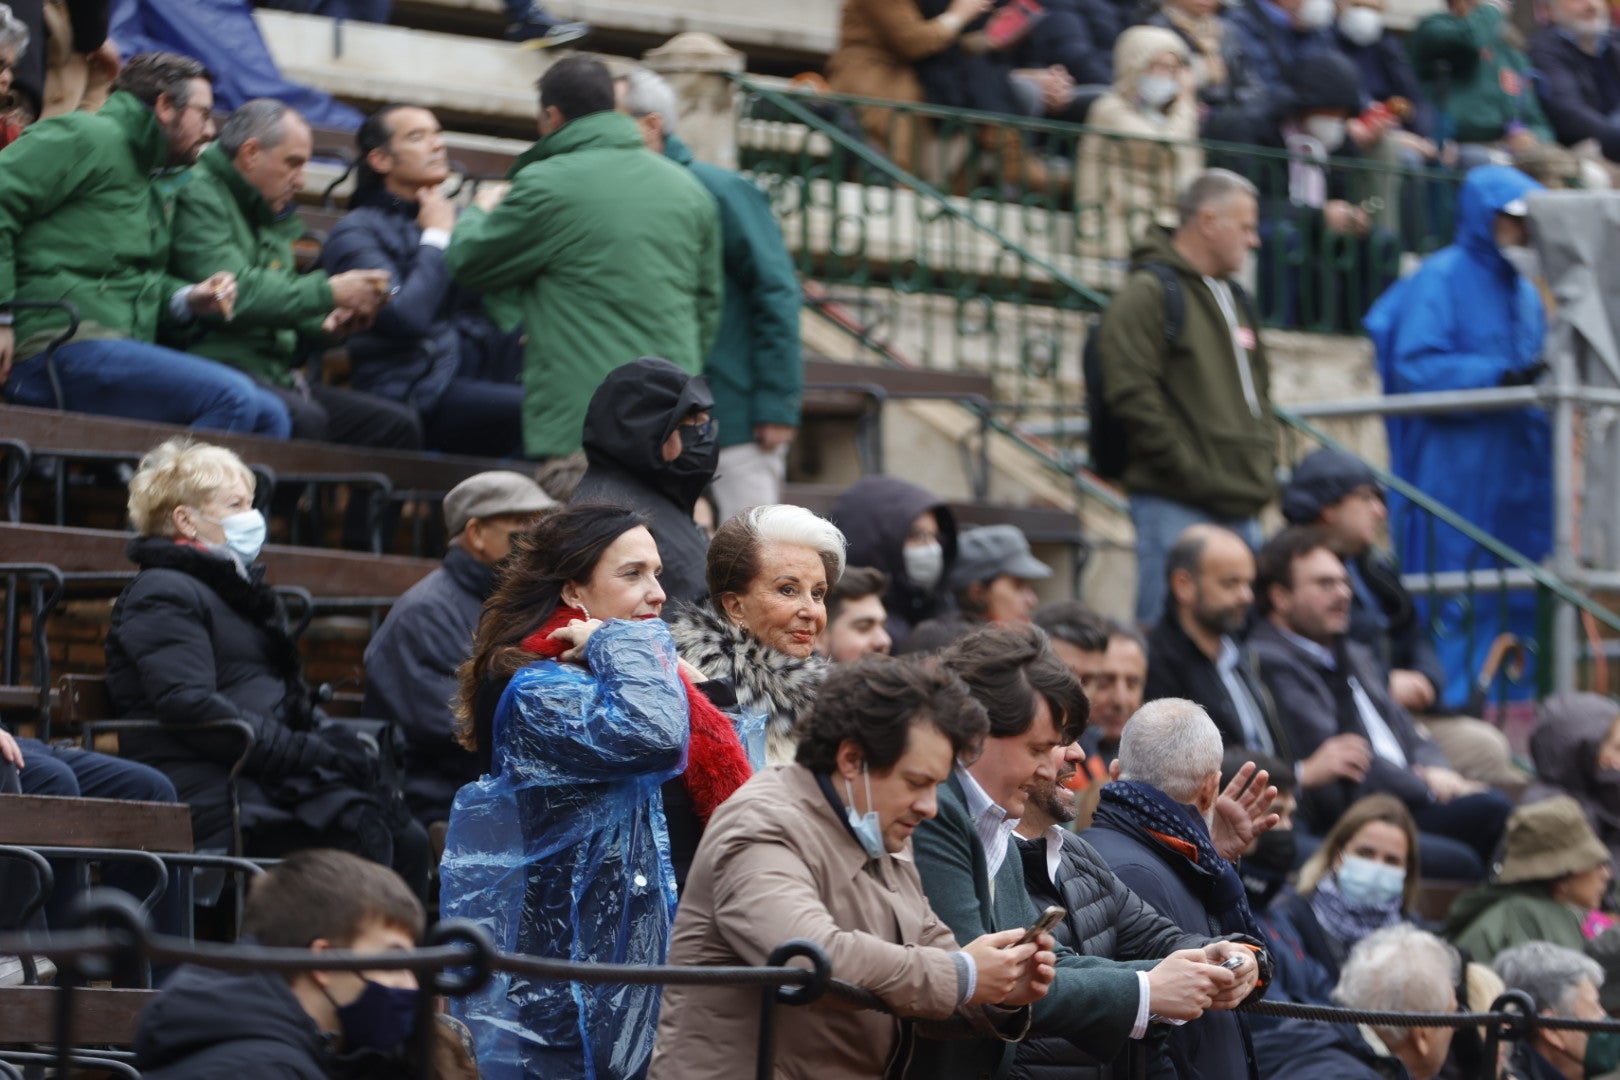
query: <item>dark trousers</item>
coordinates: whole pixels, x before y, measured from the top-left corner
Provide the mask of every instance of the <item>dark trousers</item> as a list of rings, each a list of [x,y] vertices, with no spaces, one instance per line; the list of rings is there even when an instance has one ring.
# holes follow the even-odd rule
[[[422,427],[414,409],[404,404],[361,392],[314,384],[305,391],[295,387],[267,386],[285,405],[292,419],[292,437],[381,449],[420,450],[423,445]]]
[[[522,417],[523,389],[513,381],[506,383],[457,378],[451,381],[433,409],[423,416],[427,446],[448,453],[493,457],[517,457],[522,453]]]
[[[1411,808],[1420,833],[1419,855],[1421,872],[1425,877],[1443,880],[1479,881],[1485,879],[1496,856],[1496,851],[1513,805],[1503,794],[1493,790],[1454,799],[1448,803],[1431,803]]]

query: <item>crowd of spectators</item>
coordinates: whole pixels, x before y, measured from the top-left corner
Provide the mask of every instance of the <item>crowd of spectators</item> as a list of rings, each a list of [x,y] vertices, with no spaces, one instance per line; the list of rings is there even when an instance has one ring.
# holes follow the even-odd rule
[[[792,267],[757,190],[694,161],[675,135],[674,96],[649,72],[615,82],[598,60],[559,60],[541,81],[541,142],[463,212],[443,200],[443,134],[430,110],[390,105],[361,129],[360,192],[316,273],[296,275],[287,213],[312,149],[308,123],[279,102],[248,102],[215,130],[207,71],[184,57],[150,53],[125,63],[105,106],[29,126],[0,161],[0,295],[75,300],[88,332],[45,355],[61,317],[27,308],[0,331],[11,399],[238,431],[543,459],[553,494],[517,470],[479,473],[447,494],[445,563],[397,603],[366,649],[366,712],[383,734],[330,719],[310,691],[283,606],[258,561],[266,532],[251,471],[228,449],[173,439],[145,455],[128,486],[135,577],[113,608],[105,665],[114,711],[165,722],[124,740],[128,761],[0,737],[0,781],[29,791],[187,802],[200,844],[285,860],[253,888],[243,926],[267,945],[401,952],[420,936],[435,877],[441,914],[479,923],[503,949],[571,961],[756,965],[784,938],[807,937],[891,1013],[825,1006],[784,1014],[776,1043],[780,1076],[927,1077],[1289,1076],[1309,1060],[1332,1075],[1434,1077],[1468,1045],[1443,1028],[1328,1028],[1238,1010],[1252,998],[1435,1012],[1456,1010],[1469,956],[1549,1013],[1595,1019],[1614,925],[1606,893],[1619,832],[1620,707],[1593,695],[1544,702],[1529,773],[1470,708],[1471,671],[1379,550],[1387,494],[1361,462],[1330,450],[1306,458],[1279,491],[1265,346],[1238,275],[1284,197],[1295,227],[1372,237],[1375,221],[1308,168],[1287,174],[1287,196],[1228,170],[1095,158],[1111,187],[1176,191],[1101,324],[1103,403],[1129,433],[1121,474],[1138,534],[1138,630],[1070,602],[1039,607],[1035,584],[1053,575],[1013,525],[961,526],[944,500],[903,478],[871,475],[840,494],[825,517],[777,499],[802,387]],[[1408,91],[1400,53],[1382,45],[1376,4],[1249,0],[1226,15],[1189,3],[1142,27],[1103,0],[1046,13],[1010,39],[974,28],[988,4],[958,0],[939,11],[850,0],[871,44],[900,25],[918,93],[995,94],[1059,116],[1100,109],[1123,129],[1263,119],[1284,146],[1423,155],[1462,105],[1464,64],[1435,112],[1368,116],[1362,82]],[[756,988],[583,984],[505,972],[455,1004],[482,1076],[731,1077],[749,1073]],[[300,1076],[402,1068],[418,990],[409,976],[345,972],[227,975],[180,971],[143,1017],[136,1058],[155,1077],[212,1076],[269,1047]],[[1537,185],[1509,167],[1482,163],[1463,185],[1457,243],[1391,294],[1374,334],[1403,390],[1533,381],[1541,332],[1523,201]],[[1549,461],[1544,431],[1514,415],[1507,428],[1411,421],[1391,433],[1398,469],[1417,474],[1496,454],[1505,475]],[[1519,1080],[1589,1075],[1608,1043],[1539,1029],[1510,1063]],[[1477,488],[1461,509],[1493,532],[1542,528],[1545,491]],[[349,390],[300,376],[310,352],[347,337],[356,374]],[[1559,0],[1559,40],[1600,61],[1593,13]],[[1468,886],[1442,928],[1424,923],[1419,894],[1433,880]],[[221,993],[267,1023],[192,1030]],[[1502,301],[1473,321],[1440,311],[1460,285]],[[240,768],[219,719],[247,723],[255,740]],[[1289,526],[1265,540],[1257,514],[1279,496]],[[1490,4],[1440,17],[1460,26],[1502,22]],[[1496,134],[1515,150],[1532,136],[1527,113]],[[1484,45],[1504,94],[1516,56]],[[1050,903],[1058,922],[1026,934]]]

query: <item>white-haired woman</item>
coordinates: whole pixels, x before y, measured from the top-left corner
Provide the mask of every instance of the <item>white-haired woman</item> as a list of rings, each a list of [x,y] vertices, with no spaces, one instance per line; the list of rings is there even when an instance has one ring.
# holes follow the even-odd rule
[[[845,539],[836,525],[800,506],[773,504],[750,508],[728,519],[715,532],[705,561],[710,606],[688,606],[674,617],[672,629],[681,655],[709,679],[727,684],[742,717],[764,717],[764,764],[787,764],[794,759],[793,729],[798,717],[809,710],[824,674],[824,662],[814,655],[815,644],[826,625],[826,599],[845,567]],[[761,763],[757,737],[749,748],[757,766]],[[745,729],[745,742],[755,733]]]
[[[190,804],[198,847],[223,846],[231,826],[227,774],[239,750],[228,736],[186,729],[211,720],[242,719],[253,727],[256,739],[237,786],[247,853],[272,857],[312,845],[342,848],[394,867],[420,893],[425,893],[430,852],[425,832],[379,784],[376,764],[361,743],[343,731],[316,730],[321,720],[303,678],[302,662],[279,599],[256,564],[267,528],[253,504],[255,478],[238,457],[227,449],[177,437],[147,452],[129,486],[129,516],[138,533],[126,551],[141,570],[115,604],[106,645],[108,691],[117,715],[162,720],[164,730],[125,734],[127,756],[157,767],[173,781],[182,800]]]

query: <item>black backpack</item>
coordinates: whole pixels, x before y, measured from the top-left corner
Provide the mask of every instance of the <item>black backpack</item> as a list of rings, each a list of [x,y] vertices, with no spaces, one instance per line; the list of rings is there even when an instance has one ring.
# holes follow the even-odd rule
[[[1112,416],[1107,406],[1104,390],[1100,337],[1101,315],[1092,321],[1083,350],[1082,365],[1089,429],[1088,441],[1091,471],[1102,478],[1113,480],[1122,476],[1128,461],[1127,432],[1124,425]],[[1153,273],[1162,286],[1165,319],[1163,337],[1165,353],[1167,357],[1179,340],[1185,320],[1185,300],[1177,269],[1163,262],[1147,262],[1135,268]],[[1235,301],[1252,326],[1258,326],[1257,318],[1246,293],[1236,282],[1229,281]]]

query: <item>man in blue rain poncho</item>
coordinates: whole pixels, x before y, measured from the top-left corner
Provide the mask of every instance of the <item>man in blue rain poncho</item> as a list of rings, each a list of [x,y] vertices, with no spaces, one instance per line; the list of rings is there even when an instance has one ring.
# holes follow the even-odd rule
[[[668,628],[657,616],[665,597],[657,582],[659,555],[641,516],[616,507],[582,506],[555,512],[519,541],[510,573],[487,603],[472,655],[476,690],[462,682],[485,775],[456,794],[441,872],[442,914],[471,919],[487,930],[498,949],[570,961],[645,965],[663,963],[677,897],[660,786],[687,766],[689,702]],[[656,1028],[660,987],[575,983],[500,973],[487,985],[459,1001],[455,1010],[473,1031],[483,1080],[639,1080],[646,1072]]]
[[[1470,171],[1460,190],[1454,243],[1430,257],[1416,274],[1386,291],[1364,322],[1376,348],[1386,393],[1414,393],[1528,385],[1546,368],[1540,356],[1547,322],[1534,279],[1540,273],[1528,228],[1526,198],[1542,188],[1524,174],[1507,166],[1487,166]],[[1549,420],[1539,407],[1493,412],[1455,412],[1387,420],[1392,471],[1486,532],[1534,561],[1551,551],[1551,461]],[[1535,632],[1534,596],[1525,592],[1510,595],[1505,623],[1496,592],[1477,592],[1472,611],[1462,598],[1448,599],[1430,613],[1445,674],[1440,705],[1455,710],[1467,704],[1477,671],[1494,637],[1505,630],[1529,639]],[[1392,492],[1390,499],[1391,534],[1406,571],[1490,569],[1497,563],[1458,531],[1437,522]]]

